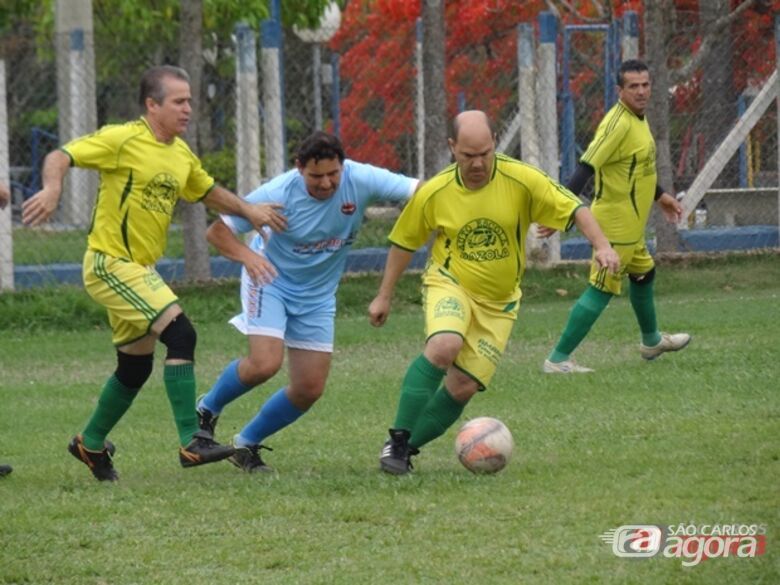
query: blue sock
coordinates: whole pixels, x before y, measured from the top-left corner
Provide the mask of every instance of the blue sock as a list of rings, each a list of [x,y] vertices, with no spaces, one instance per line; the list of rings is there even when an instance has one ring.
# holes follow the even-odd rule
[[[235,439],[236,447],[260,444],[264,439],[297,420],[305,411],[301,410],[292,404],[286,395],[286,388],[282,387],[265,402],[256,416],[246,425]]]
[[[229,364],[222,373],[209,392],[203,396],[197,405],[198,408],[204,407],[216,415],[220,414],[223,408],[228,404],[240,396],[252,389],[252,386],[248,386],[242,383],[238,375],[238,365],[240,360],[237,359]]]

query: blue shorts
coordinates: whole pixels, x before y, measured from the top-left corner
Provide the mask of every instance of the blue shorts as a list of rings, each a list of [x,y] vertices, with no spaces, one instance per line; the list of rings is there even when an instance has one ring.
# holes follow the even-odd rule
[[[308,298],[287,293],[273,283],[258,287],[242,270],[241,291],[242,313],[231,319],[230,323],[246,335],[268,336],[283,339],[287,347],[315,351],[332,353],[333,347],[336,301],[335,296]]]

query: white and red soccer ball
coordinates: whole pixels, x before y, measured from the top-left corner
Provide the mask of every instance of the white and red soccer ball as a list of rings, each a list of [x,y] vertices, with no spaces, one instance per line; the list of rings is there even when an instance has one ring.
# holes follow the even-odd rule
[[[500,420],[490,417],[478,417],[467,422],[458,431],[455,442],[455,451],[460,462],[469,470],[475,473],[486,474],[496,473],[505,467],[509,463],[514,446],[513,436],[509,430]]]

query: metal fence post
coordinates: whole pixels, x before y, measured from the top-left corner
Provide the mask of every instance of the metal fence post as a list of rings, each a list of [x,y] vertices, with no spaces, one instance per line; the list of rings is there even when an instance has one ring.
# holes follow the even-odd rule
[[[518,105],[520,116],[520,137],[521,155],[523,160],[535,166],[540,166],[540,153],[539,136],[536,121],[536,95],[535,84],[536,80],[534,60],[535,48],[534,30],[531,23],[522,23],[517,26],[518,40]]]
[[[12,230],[12,199],[7,206],[0,211],[0,290],[13,290],[14,285],[13,243]],[[10,188],[8,125],[6,98],[6,86],[5,61],[0,58],[0,184]]]
[[[283,173],[286,167],[285,128],[284,117],[282,44],[281,9],[280,0],[272,0],[272,18],[265,20],[261,24],[263,100],[264,108],[265,166],[265,175],[270,178]]]
[[[559,176],[559,156],[558,145],[556,56],[557,20],[551,12],[543,12],[538,16],[540,32],[539,55],[539,73],[537,95],[537,105],[541,151],[541,167],[548,175],[557,180]],[[556,233],[547,240],[547,260],[551,262],[560,262],[560,236]]]
[[[331,72],[332,76],[331,95],[331,112],[333,124],[333,134],[338,137],[340,137],[340,81],[339,58],[339,54],[335,53],[331,56]]]
[[[416,95],[415,114],[416,136],[417,174],[418,178],[424,179],[425,173],[425,112],[424,87],[423,66],[423,39],[424,31],[422,18],[417,18],[416,23],[415,68],[416,70]]]
[[[59,43],[57,48],[59,119],[59,143],[63,144],[70,140],[95,131],[97,127],[92,8],[91,0],[58,0],[56,4],[56,28]],[[61,202],[61,220],[71,226],[84,227],[88,225],[92,205],[97,188],[97,175],[91,170],[73,168],[67,177]]]
[[[622,54],[622,60],[637,59],[639,56],[638,42],[639,28],[638,14],[634,11],[626,11],[623,16],[622,21],[622,40],[621,44]]]
[[[260,127],[259,122],[256,48],[254,32],[246,23],[238,23],[235,28],[237,50],[236,57],[236,127],[237,137],[236,152],[237,192],[241,195],[246,195],[260,183],[261,174],[260,161]]]
[[[315,119],[314,128],[318,131],[322,130],[323,126],[322,99],[322,76],[321,72],[322,68],[321,45],[318,41],[312,44],[312,72],[314,113]]]

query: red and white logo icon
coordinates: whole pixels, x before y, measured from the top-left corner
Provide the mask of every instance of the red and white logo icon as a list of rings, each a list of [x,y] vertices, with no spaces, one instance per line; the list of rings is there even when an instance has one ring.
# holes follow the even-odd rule
[[[604,533],[599,537],[606,543],[612,545],[613,552],[616,556],[626,558],[649,558],[658,554],[662,547],[663,543],[664,532],[660,526],[654,525],[624,525]]]

